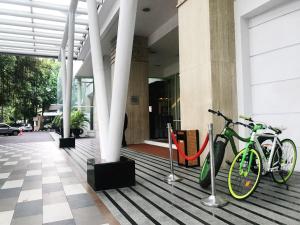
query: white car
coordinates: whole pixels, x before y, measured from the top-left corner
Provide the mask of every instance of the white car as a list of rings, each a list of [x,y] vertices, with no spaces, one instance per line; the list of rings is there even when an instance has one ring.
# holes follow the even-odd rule
[[[33,129],[31,125],[29,124],[22,126],[18,129],[22,129],[23,132],[28,132],[31,131],[29,132],[33,131]]]

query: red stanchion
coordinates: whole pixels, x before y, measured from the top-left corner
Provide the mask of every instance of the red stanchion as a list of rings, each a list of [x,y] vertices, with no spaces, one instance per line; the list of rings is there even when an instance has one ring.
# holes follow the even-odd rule
[[[187,156],[185,153],[180,147],[176,139],[175,135],[172,130],[171,133],[171,134],[174,145],[175,144],[178,151],[181,156],[185,158],[185,160],[189,160],[188,161],[197,159],[202,153],[206,147],[208,143],[209,139],[209,134],[206,135],[204,142],[196,154],[192,156]]]

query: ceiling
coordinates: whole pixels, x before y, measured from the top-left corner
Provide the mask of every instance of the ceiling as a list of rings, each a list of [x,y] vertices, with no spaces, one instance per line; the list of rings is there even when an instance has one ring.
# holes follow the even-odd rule
[[[171,18],[175,15],[177,15],[177,7],[176,9],[177,0],[140,0],[138,6],[137,14],[135,31],[135,35],[143,36],[148,37],[156,31]],[[159,40],[150,46],[149,47],[149,51],[153,53],[149,56],[150,71],[156,71],[155,75],[148,74],[152,76],[158,77],[162,75],[163,68],[169,64],[178,63],[178,29],[174,29]],[[102,47],[103,55],[110,55],[111,45],[111,40],[117,35],[118,17],[117,15],[112,22],[109,30],[104,37],[102,37],[101,43]],[[81,56],[81,58],[86,58],[82,66],[78,71],[77,76],[88,77],[92,76],[92,67],[90,53],[89,51],[85,51],[84,47],[82,52],[86,52],[86,56]],[[150,12],[144,12],[143,9],[146,8],[150,8]],[[89,44],[88,42],[87,48],[89,48]],[[111,1],[113,0],[106,0]]]

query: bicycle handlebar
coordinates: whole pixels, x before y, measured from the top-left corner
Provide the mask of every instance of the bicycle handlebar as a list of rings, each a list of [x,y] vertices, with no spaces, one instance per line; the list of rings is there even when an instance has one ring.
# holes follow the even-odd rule
[[[218,116],[220,116],[224,118],[227,122],[232,123],[236,125],[241,125],[250,129],[254,128],[253,127],[253,126],[236,121],[238,122],[235,122],[231,119],[228,118],[219,111],[215,111],[211,109],[208,109],[208,112],[215,114]]]
[[[240,122],[236,122],[233,124],[241,125],[247,128],[251,129],[254,127],[250,124],[245,124]]]
[[[208,109],[208,112],[215,114],[218,116],[220,116],[224,118],[227,122],[233,123],[232,119],[230,119],[228,118],[219,111],[215,111],[211,109]]]
[[[252,122],[253,122],[252,118],[247,116],[242,115],[238,116],[242,119]]]

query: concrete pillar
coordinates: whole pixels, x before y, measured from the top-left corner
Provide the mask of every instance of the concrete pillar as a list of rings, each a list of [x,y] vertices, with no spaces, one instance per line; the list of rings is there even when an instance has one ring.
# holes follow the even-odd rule
[[[103,62],[103,58],[100,40],[100,33],[98,16],[96,0],[87,0],[88,15],[89,27],[89,35],[91,47],[92,64],[93,70],[95,90],[95,98],[97,109],[96,111],[98,126],[99,127],[98,138],[100,140],[100,144],[101,158],[106,161],[111,152],[109,148],[108,142],[108,138],[109,112],[108,108],[105,75]]]
[[[123,128],[126,104],[130,70],[131,62],[132,51],[134,31],[135,27],[136,13],[138,0],[133,0],[129,1],[125,0],[120,0],[120,9],[118,27],[118,31],[116,53],[112,91],[112,95],[110,115],[109,132],[108,138],[110,147],[110,153],[107,161],[114,162],[119,161],[120,157],[120,149],[121,145]]]
[[[224,123],[223,119],[213,116],[206,111],[210,108],[222,111],[231,118],[236,119],[236,85],[235,62],[234,20],[234,0],[188,0],[186,1],[178,1],[179,31],[180,65],[180,89],[182,129],[199,129],[202,141],[207,131],[208,123],[214,122],[215,134],[222,130]],[[232,158],[231,152],[227,151],[226,158]]]
[[[149,138],[149,96],[148,73],[149,69],[148,54],[148,45],[147,47],[148,40],[146,37],[136,36],[134,38],[133,45],[130,74],[126,107],[126,111],[128,118],[128,126],[125,133],[126,135],[126,140],[127,144],[135,144],[142,143]],[[116,44],[115,39],[112,43],[111,59],[112,67],[114,69],[115,59],[115,50]]]

